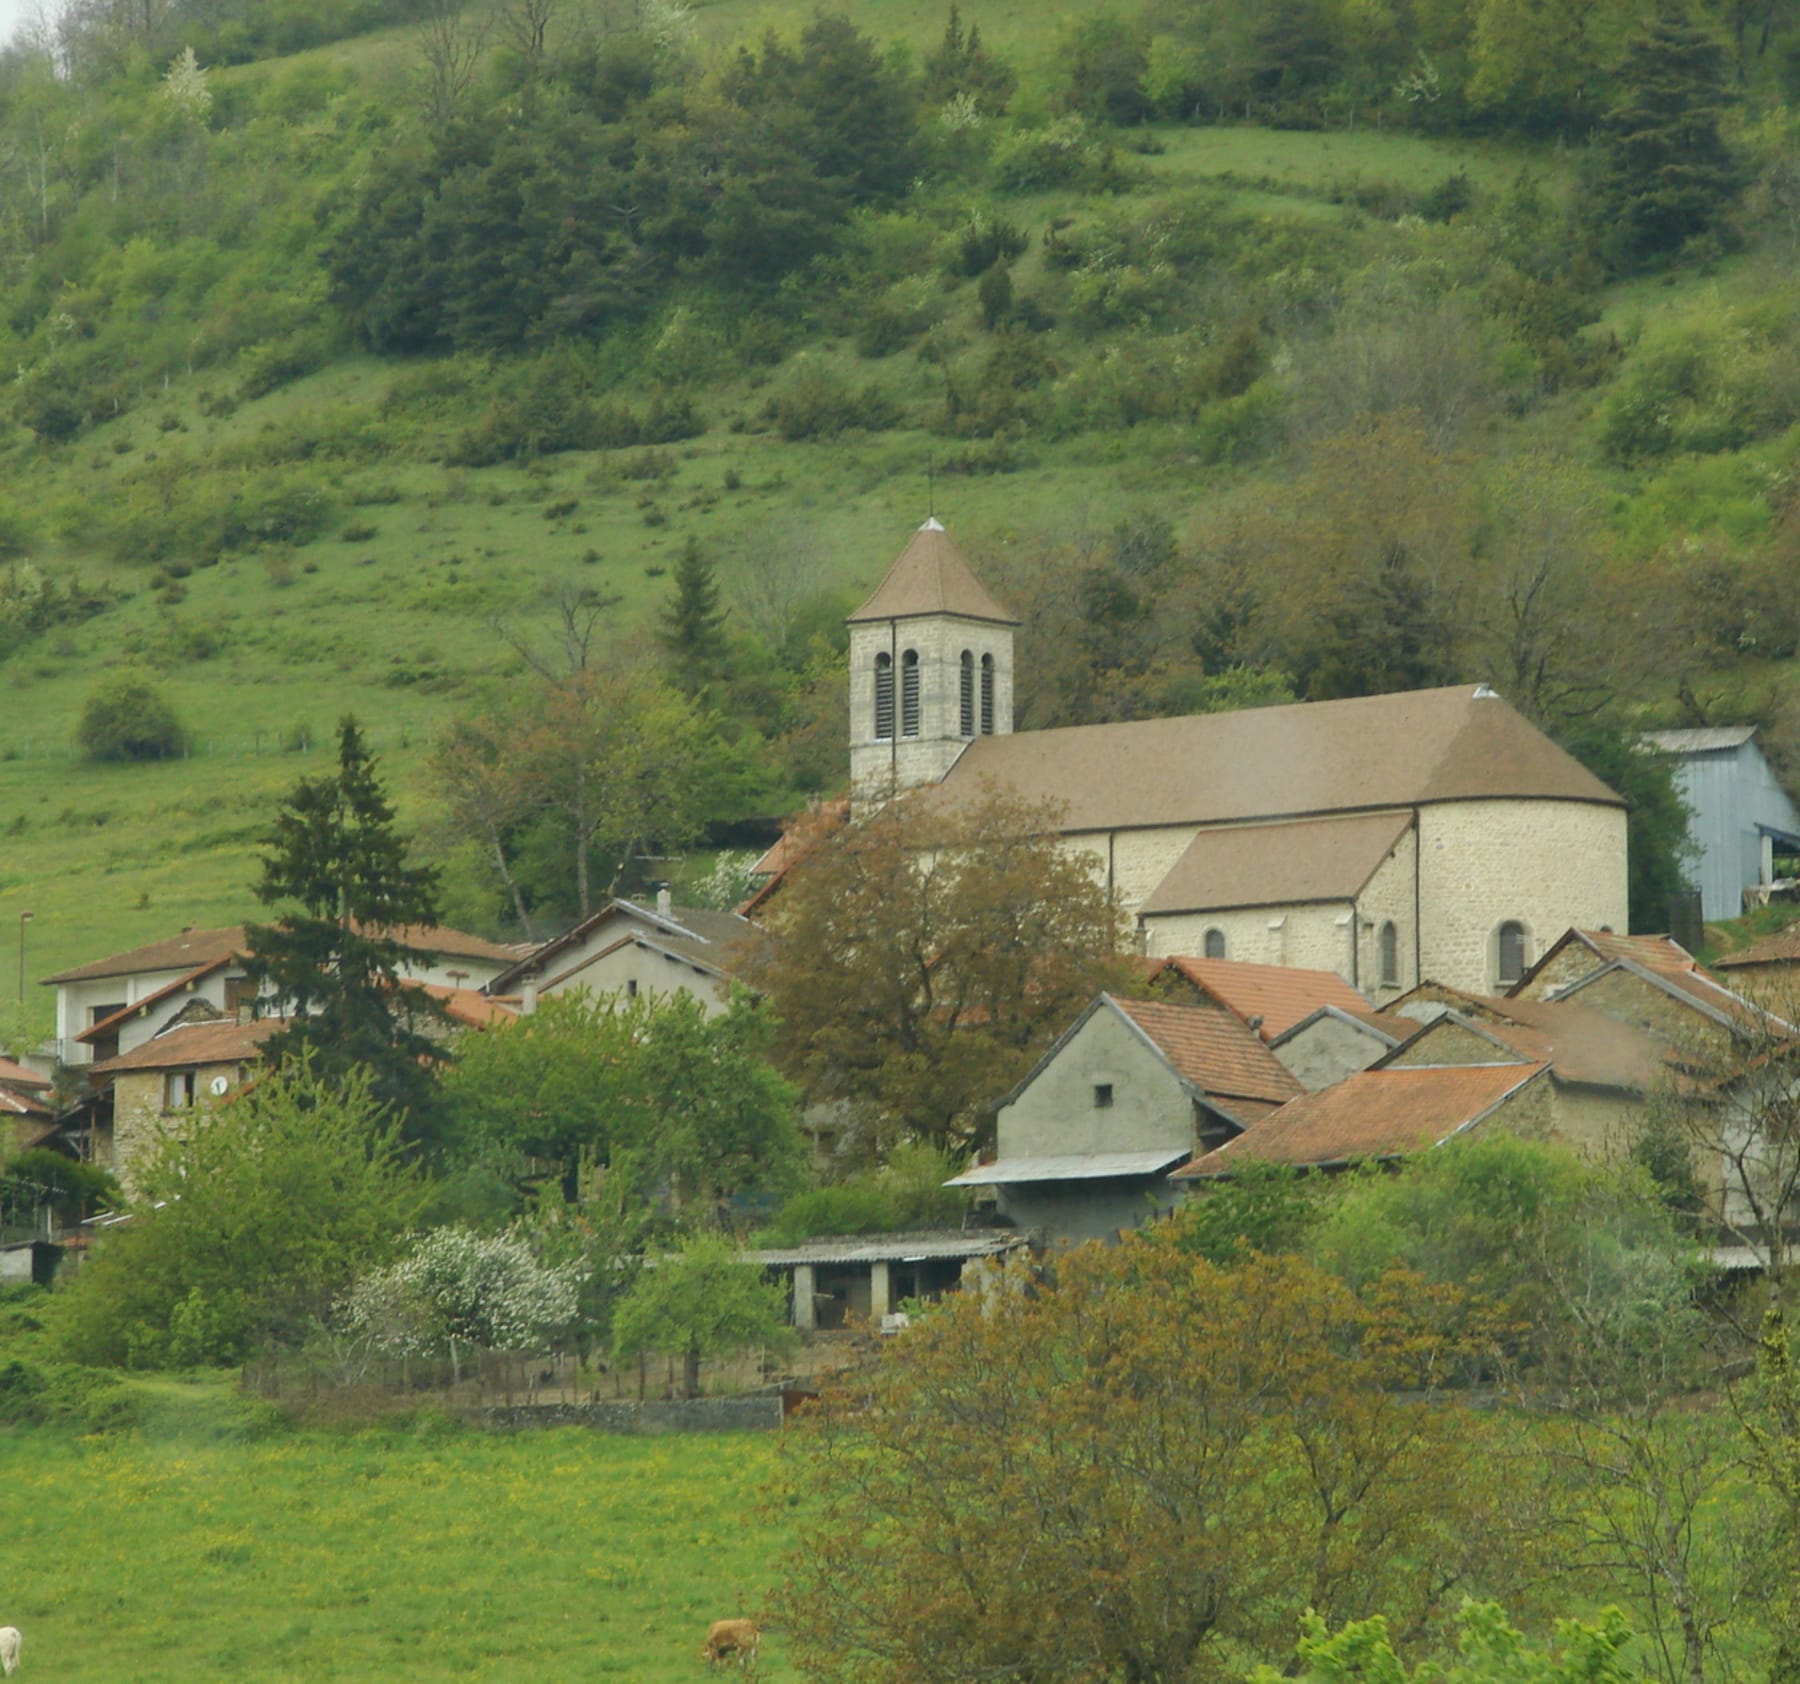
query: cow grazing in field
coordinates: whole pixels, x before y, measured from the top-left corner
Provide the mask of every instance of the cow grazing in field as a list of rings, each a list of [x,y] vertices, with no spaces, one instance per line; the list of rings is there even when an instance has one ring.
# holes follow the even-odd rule
[[[701,1657],[713,1666],[723,1664],[726,1660],[735,1657],[741,1667],[755,1666],[761,1632],[753,1620],[745,1618],[716,1620],[710,1627]]]
[[[10,1677],[18,1667],[22,1649],[22,1634],[15,1626],[0,1627],[0,1673]]]

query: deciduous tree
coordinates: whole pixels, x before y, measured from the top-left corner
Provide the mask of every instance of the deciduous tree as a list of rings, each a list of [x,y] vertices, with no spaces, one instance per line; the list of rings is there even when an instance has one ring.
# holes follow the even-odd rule
[[[1120,916],[1089,868],[1059,843],[1050,813],[997,792],[962,810],[948,810],[925,795],[897,799],[816,842],[773,901],[768,919],[777,936],[756,963],[753,975],[770,997],[779,1021],[778,1060],[812,1101],[843,1101],[862,1116],[864,1149],[908,1135],[957,1149],[975,1138],[983,1115],[1100,987],[1122,985]]]
[[[853,1381],[804,1414],[787,1444],[793,1490],[806,1493],[809,1515],[776,1602],[804,1670],[848,1684],[955,1684],[1000,1678],[1178,1684],[1212,1675],[1238,1653],[1274,1653],[1306,1607],[1340,1620],[1384,1607],[1411,1631],[1438,1621],[1480,1552],[1498,1540],[1481,1519],[1496,1490],[1480,1461],[1483,1421],[1397,1386],[1416,1385],[1435,1336],[1406,1313],[1407,1289],[1391,1290],[1378,1310],[1297,1260],[1253,1257],[1226,1269],[1182,1251],[1163,1233],[1075,1251],[1029,1293],[967,1291],[931,1310]]]

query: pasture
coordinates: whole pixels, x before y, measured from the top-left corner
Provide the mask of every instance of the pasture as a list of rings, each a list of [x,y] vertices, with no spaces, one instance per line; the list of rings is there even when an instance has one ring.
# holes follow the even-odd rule
[[[433,1684],[439,1680],[622,1679],[651,1684],[708,1677],[698,1651],[712,1619],[757,1610],[786,1539],[758,1514],[775,1442],[761,1435],[622,1440],[571,1429],[510,1437],[421,1429],[254,1435],[141,1434],[79,1438],[39,1429],[0,1433],[0,1468],[10,1493],[3,1619],[25,1631],[25,1671],[66,1684],[151,1684],[209,1678],[268,1684],[330,1676],[379,1684]],[[794,1677],[778,1633],[764,1640],[758,1675],[777,1684]]]

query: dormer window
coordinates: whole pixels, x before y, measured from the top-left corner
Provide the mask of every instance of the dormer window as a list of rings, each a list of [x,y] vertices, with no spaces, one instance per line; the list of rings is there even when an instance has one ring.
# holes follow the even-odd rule
[[[874,675],[874,735],[877,740],[891,740],[894,735],[895,713],[895,688],[892,656],[884,652],[876,655]]]
[[[901,672],[901,734],[909,738],[919,736],[921,727],[921,681],[918,651],[909,649],[902,655]]]

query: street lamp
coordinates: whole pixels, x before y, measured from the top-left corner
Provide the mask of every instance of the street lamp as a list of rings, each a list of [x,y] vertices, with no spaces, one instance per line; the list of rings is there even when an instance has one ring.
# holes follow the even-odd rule
[[[17,993],[18,1003],[22,1006],[25,1000],[25,927],[34,917],[34,913],[28,909],[19,913],[18,961],[18,976]]]

